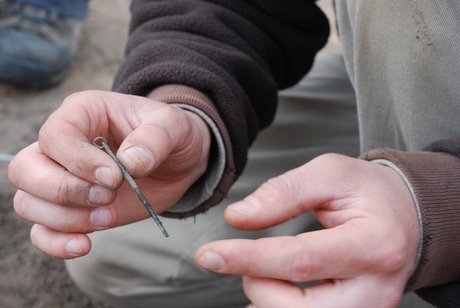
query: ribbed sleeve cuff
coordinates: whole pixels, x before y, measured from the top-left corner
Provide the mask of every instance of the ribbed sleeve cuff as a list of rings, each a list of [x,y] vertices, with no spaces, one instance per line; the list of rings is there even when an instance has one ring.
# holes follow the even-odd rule
[[[212,102],[205,94],[193,88],[182,85],[164,85],[153,90],[147,97],[154,100],[175,105],[181,108],[195,113],[202,117],[209,127],[213,135],[213,148],[205,175],[196,182],[186,193],[177,204],[161,215],[176,218],[186,218],[206,211],[213,206],[221,202],[228,192],[235,179],[235,171],[232,147],[229,135],[224,124]]]
[[[384,159],[392,162],[402,171],[412,186],[419,207],[423,229],[421,248],[421,254],[416,268],[407,285],[408,291],[426,287],[440,285],[459,280],[460,274],[460,160],[454,156],[444,153],[420,152],[406,152],[390,149],[377,149],[364,154],[361,158],[371,161],[380,159]]]

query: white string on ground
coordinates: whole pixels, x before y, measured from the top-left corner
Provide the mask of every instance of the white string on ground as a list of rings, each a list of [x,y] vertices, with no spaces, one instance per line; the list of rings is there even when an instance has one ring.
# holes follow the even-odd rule
[[[14,155],[8,154],[4,154],[0,153],[0,161],[10,162],[13,159]]]

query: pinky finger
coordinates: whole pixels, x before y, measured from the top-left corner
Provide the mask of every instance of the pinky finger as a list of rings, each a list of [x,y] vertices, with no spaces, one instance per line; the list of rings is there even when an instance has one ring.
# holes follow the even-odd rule
[[[67,233],[59,232],[41,225],[35,224],[30,231],[30,236],[33,246],[39,250],[53,257],[63,259],[71,259],[86,255],[91,249],[91,241],[87,235],[80,233]]]

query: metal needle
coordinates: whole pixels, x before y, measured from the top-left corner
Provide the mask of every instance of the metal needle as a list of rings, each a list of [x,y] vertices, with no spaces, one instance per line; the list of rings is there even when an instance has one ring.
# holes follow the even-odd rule
[[[107,143],[107,140],[103,137],[99,136],[93,140],[93,144],[97,147],[104,150],[117,164],[121,170],[122,174],[134,190],[138,197],[145,207],[150,215],[163,233],[165,237],[168,237],[169,235],[165,228],[150,204],[141,191],[128,171],[121,163],[110,149]]]

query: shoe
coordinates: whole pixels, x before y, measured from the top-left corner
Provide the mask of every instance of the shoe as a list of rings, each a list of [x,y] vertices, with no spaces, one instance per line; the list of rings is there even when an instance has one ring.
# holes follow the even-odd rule
[[[58,15],[50,11],[27,4],[18,4],[11,0],[0,0],[0,80],[32,88],[45,88],[53,86],[61,82],[64,78],[73,57],[81,27],[82,21]]]

